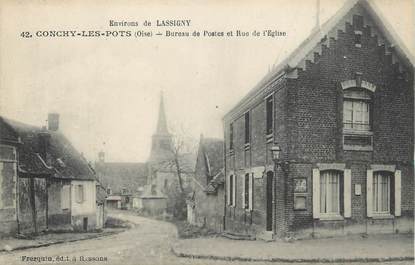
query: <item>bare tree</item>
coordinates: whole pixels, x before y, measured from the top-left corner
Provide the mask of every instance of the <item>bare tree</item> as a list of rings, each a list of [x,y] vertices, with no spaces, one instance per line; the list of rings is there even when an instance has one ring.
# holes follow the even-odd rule
[[[182,124],[179,126],[175,126],[173,129],[172,145],[170,149],[171,155],[171,159],[166,161],[162,162],[165,166],[171,168],[175,171],[177,178],[179,189],[181,193],[185,192],[183,184],[183,174],[189,171],[189,169],[193,170],[194,163],[190,162],[188,158],[195,154],[197,142],[194,138],[189,135]]]

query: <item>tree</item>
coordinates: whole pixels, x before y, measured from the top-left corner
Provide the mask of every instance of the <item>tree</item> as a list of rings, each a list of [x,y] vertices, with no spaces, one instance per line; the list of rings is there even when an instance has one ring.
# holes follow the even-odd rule
[[[184,186],[184,174],[194,172],[194,165],[196,145],[197,141],[192,137],[187,134],[183,126],[179,126],[180,130],[172,130],[176,132],[173,134],[171,146],[170,150],[171,154],[170,158],[168,160],[161,162],[162,167],[171,169],[175,174],[177,178],[177,185],[171,185],[166,189],[169,199],[170,207],[168,206],[175,217],[181,219],[186,217],[186,200],[187,196],[190,191],[187,187]]]

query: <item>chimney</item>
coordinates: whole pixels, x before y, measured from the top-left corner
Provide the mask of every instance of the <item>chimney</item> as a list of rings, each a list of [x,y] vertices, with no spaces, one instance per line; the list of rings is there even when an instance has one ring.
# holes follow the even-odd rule
[[[59,114],[57,113],[49,113],[48,116],[48,130],[55,131],[57,131],[59,128]]]
[[[47,155],[50,143],[50,139],[51,135],[45,129],[44,131],[42,130],[38,135],[38,152],[42,159],[48,164],[47,157]]]

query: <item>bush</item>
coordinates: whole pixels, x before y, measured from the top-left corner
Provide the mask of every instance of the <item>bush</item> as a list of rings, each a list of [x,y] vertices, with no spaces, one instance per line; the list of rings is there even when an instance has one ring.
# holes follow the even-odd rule
[[[132,227],[131,223],[130,223],[126,221],[111,217],[108,217],[106,221],[105,226],[107,228],[130,228]]]
[[[178,236],[181,238],[195,238],[199,237],[212,236],[217,234],[216,232],[205,227],[201,227],[193,225],[190,224],[184,221],[177,221],[173,223],[176,225],[178,232]]]
[[[179,220],[186,220],[187,218],[186,192],[180,192],[179,188],[173,187],[167,190],[167,198],[168,196],[167,204],[167,208],[166,210],[168,214],[172,215],[174,219]]]

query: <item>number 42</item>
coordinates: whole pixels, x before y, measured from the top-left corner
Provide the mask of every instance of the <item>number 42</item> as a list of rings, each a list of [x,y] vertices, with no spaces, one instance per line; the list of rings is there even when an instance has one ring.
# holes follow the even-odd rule
[[[21,37],[26,38],[31,38],[32,36],[33,35],[29,33],[31,32],[22,32],[20,35]]]

